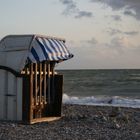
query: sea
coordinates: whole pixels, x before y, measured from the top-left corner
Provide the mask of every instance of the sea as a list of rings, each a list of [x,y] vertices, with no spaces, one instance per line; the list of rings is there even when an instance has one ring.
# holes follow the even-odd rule
[[[58,70],[58,73],[63,74],[64,78],[63,93],[63,103],[68,104],[92,105],[105,106],[116,106],[125,107],[140,108],[140,69],[115,69],[111,70]]]

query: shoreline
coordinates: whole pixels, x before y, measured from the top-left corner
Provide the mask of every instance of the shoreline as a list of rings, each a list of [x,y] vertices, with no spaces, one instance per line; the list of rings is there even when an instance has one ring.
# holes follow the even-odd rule
[[[95,106],[81,105],[63,104],[62,109],[62,118],[58,121],[38,123],[33,125],[26,125],[15,122],[9,121],[0,121],[0,138],[1,140],[5,140],[12,139],[12,140],[17,139],[41,140],[45,139],[50,140],[85,140],[110,140],[114,139],[116,140],[125,139],[129,139],[138,140],[140,136],[140,109],[138,108],[121,107],[103,106]]]

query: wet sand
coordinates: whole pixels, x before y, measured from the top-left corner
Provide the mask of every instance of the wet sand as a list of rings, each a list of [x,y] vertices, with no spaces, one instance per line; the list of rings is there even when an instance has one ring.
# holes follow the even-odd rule
[[[140,109],[130,108],[108,107],[77,105],[63,105],[62,110],[63,110],[62,114],[62,118],[59,120],[47,123],[47,122],[40,123],[31,125],[25,125],[20,123],[7,121],[0,121],[0,140],[46,140],[100,140],[139,140],[140,138]]]

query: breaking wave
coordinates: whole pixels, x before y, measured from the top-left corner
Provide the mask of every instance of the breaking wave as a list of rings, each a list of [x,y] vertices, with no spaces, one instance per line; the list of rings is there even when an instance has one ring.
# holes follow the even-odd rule
[[[114,106],[125,107],[140,108],[140,99],[138,99],[126,98],[117,96],[109,97],[105,96],[105,97],[96,96],[98,97],[90,96],[92,97],[83,97],[69,96],[66,94],[64,94],[63,97],[63,103],[66,104],[72,104],[87,105],[91,105],[106,106]]]

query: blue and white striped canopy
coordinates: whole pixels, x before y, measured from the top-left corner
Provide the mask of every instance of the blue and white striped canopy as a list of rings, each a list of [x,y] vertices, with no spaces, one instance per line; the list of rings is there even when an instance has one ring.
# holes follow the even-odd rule
[[[63,61],[69,59],[73,57],[73,54],[70,53],[65,44],[62,40],[54,39],[55,38],[50,38],[36,37],[32,44],[32,46],[28,56],[28,62],[34,62],[32,63],[41,62],[45,60],[50,61],[56,61],[58,62]]]

